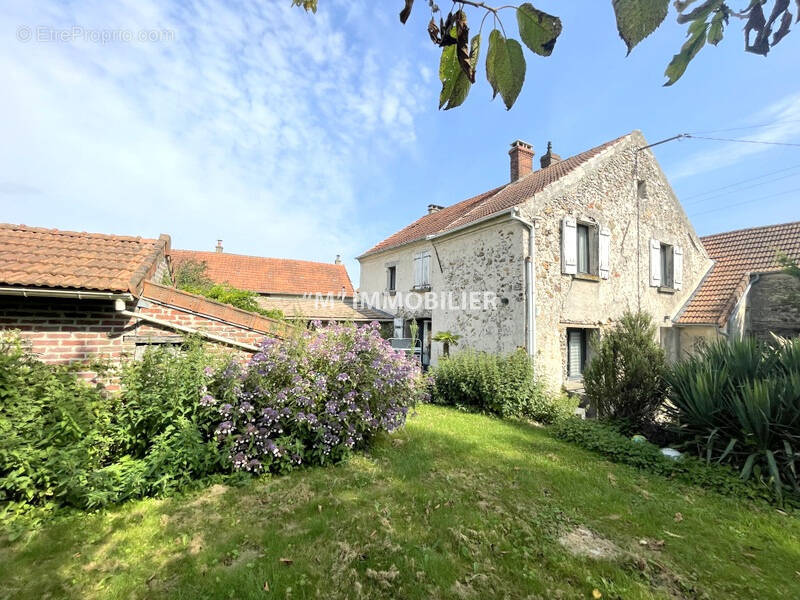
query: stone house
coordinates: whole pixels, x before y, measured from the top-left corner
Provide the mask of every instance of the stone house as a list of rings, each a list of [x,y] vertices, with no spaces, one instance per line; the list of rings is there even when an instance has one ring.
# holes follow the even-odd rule
[[[769,340],[772,333],[786,337],[800,336],[800,280],[782,271],[777,259],[780,252],[796,261],[800,261],[800,221],[721,233],[700,238],[714,264],[688,303],[679,314],[676,323],[681,329],[679,352],[691,351],[694,344],[703,339],[715,339],[720,336],[735,340],[747,335]]]
[[[283,336],[287,331],[286,324],[158,284],[168,267],[166,257],[170,250],[170,236],[162,235],[157,239],[35,228],[22,225],[0,224],[0,330],[18,330],[31,348],[43,361],[56,364],[81,363],[87,365],[81,375],[100,382],[90,363],[98,359],[116,366],[125,358],[135,358],[153,344],[177,345],[189,334],[200,336],[213,344],[248,355],[258,350],[257,344],[264,336]],[[111,388],[116,387],[116,380],[102,380]]]
[[[168,255],[174,269],[189,260],[205,264],[207,278],[216,283],[226,283],[234,287],[258,293],[258,303],[262,308],[280,310],[286,319],[292,321],[352,322],[361,323],[374,321],[391,322],[393,316],[372,307],[353,305],[354,289],[346,269],[339,256],[331,263],[239,255],[225,252],[220,239],[214,252],[183,250],[171,250]]]
[[[426,215],[371,248],[359,257],[361,268],[360,290],[365,301],[395,315],[396,336],[407,335],[411,319],[418,323],[423,347],[423,363],[435,363],[442,349],[430,337],[438,331],[449,331],[462,335],[461,347],[492,352],[507,352],[524,347],[534,359],[535,368],[553,386],[580,387],[593,335],[614,323],[625,311],[641,309],[653,315],[665,344],[675,346],[681,330],[675,328],[677,317],[713,264],[640,131],[636,131],[563,160],[549,147],[540,160],[541,168],[534,170],[534,151],[530,144],[514,141],[510,151],[510,182],[447,207],[430,205]]]

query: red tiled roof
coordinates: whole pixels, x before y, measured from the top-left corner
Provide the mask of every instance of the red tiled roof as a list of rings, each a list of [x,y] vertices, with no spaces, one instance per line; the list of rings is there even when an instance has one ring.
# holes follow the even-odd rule
[[[531,173],[514,182],[509,183],[422,217],[379,243],[367,251],[362,256],[396,247],[406,243],[423,239],[430,235],[443,233],[521,204],[551,184],[574,170],[606,149],[627,137],[626,135]]]
[[[780,270],[775,257],[779,251],[786,253],[791,259],[800,260],[800,222],[782,224],[739,230],[702,237],[701,241],[715,264],[681,314],[676,322],[687,324],[714,324],[723,325],[749,282],[750,273],[766,272]]]
[[[213,281],[219,283],[227,283],[235,287],[259,293],[288,294],[301,295],[307,293],[340,294],[344,288],[345,296],[353,297],[354,293],[351,281],[343,264],[325,263],[297,260],[258,257],[224,253],[183,250],[172,250],[170,256],[174,266],[185,260],[205,262],[207,266],[206,274]]]
[[[5,285],[96,290],[138,294],[144,279],[153,272],[159,259],[169,249],[170,237],[163,234],[159,239],[152,239],[29,227],[24,225],[0,224],[0,283]]]
[[[143,286],[142,297],[174,307],[214,318],[235,325],[279,337],[286,337],[293,327],[283,322],[208,299],[188,292],[146,281]]]

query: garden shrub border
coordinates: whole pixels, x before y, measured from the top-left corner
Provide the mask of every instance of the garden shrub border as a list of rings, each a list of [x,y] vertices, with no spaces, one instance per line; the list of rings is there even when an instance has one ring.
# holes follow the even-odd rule
[[[635,442],[621,434],[611,425],[596,421],[572,418],[559,421],[547,429],[556,439],[571,443],[601,455],[613,462],[627,465],[685,483],[713,490],[724,495],[772,505],[780,504],[784,509],[800,510],[800,496],[786,494],[779,503],[770,487],[752,480],[742,480],[736,471],[725,465],[709,464],[690,455],[684,454],[676,460],[664,456],[658,447],[648,442]]]

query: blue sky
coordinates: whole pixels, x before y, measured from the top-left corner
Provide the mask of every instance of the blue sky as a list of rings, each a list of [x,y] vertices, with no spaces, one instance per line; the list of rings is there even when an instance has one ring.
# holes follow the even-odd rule
[[[424,213],[427,203],[450,204],[505,182],[508,176],[508,144],[518,138],[531,142],[539,157],[549,139],[564,158],[638,128],[652,142],[683,132],[711,132],[711,136],[800,142],[800,33],[793,32],[766,59],[744,53],[740,21],[733,20],[722,45],[703,50],[677,85],[664,89],[662,71],[685,38],[671,11],[667,24],[639,45],[628,58],[617,35],[610,1],[538,2],[537,7],[562,17],[565,29],[550,59],[526,54],[528,69],[525,87],[510,113],[492,96],[482,72],[464,107],[446,112],[438,111],[438,52],[427,39],[425,3],[420,2],[405,28],[396,20],[401,1],[322,0],[316,17],[289,7],[289,0],[225,1],[12,2],[0,6],[0,69],[6,80],[0,103],[0,199],[3,221],[39,226],[147,236],[170,233],[175,248],[211,249],[219,237],[229,252],[328,261],[342,253],[355,283],[359,276],[354,256]],[[800,219],[800,148],[685,140],[657,147],[656,154],[700,234]],[[61,42],[35,39],[78,26],[85,32],[169,31],[155,42],[95,41],[80,33]],[[34,39],[20,42],[20,28],[28,28]],[[513,30],[513,12],[503,22]],[[759,176],[760,180],[720,189]]]

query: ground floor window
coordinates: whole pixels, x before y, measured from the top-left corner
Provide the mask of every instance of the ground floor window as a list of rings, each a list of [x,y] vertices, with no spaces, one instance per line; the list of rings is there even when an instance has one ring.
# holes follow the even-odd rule
[[[570,379],[582,379],[586,363],[587,349],[587,329],[567,329],[567,374]]]

